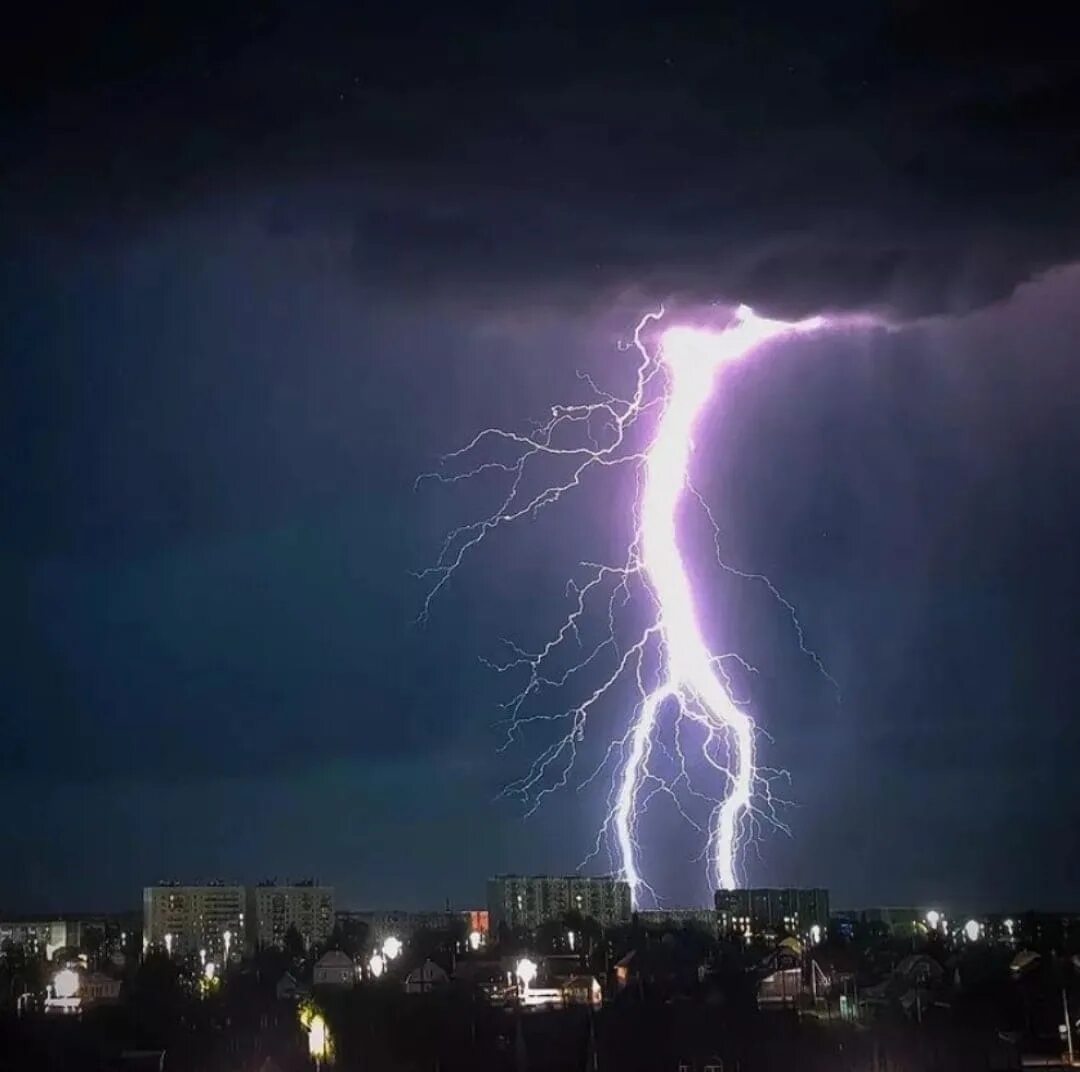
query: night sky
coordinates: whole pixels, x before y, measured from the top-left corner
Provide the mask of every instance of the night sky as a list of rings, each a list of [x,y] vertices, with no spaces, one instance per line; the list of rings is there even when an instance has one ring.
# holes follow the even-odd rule
[[[1080,372],[1080,30],[1027,3],[1008,21],[959,3],[647,5],[639,2],[502,6],[314,3],[82,9],[33,4],[4,39],[0,217],[0,503],[2,910],[128,907],[157,878],[310,876],[335,884],[344,907],[476,904],[492,871],[571,871],[588,851],[602,814],[603,786],[550,798],[530,820],[498,790],[529,766],[528,746],[499,751],[498,710],[511,684],[481,665],[504,637],[535,644],[559,617],[566,574],[589,549],[614,554],[629,503],[626,486],[602,484],[531,526],[498,534],[439,597],[427,626],[413,625],[425,592],[411,573],[434,558],[444,529],[475,514],[485,489],[413,488],[414,478],[484,425],[523,426],[581,393],[576,370],[617,381],[628,357],[617,348],[645,308],[745,301],[777,315],[873,310],[903,328],[787,342],[726,377],[698,440],[694,476],[720,520],[729,561],[770,576],[799,608],[807,637],[839,684],[839,697],[802,654],[784,616],[759,588],[702,571],[700,590],[715,634],[761,669],[749,685],[769,764],[790,770],[789,837],[775,833],[746,864],[753,884],[827,884],[837,905],[1080,906],[1080,719]],[[704,901],[703,867],[658,811],[646,867],[672,903]],[[598,716],[589,740],[600,748],[627,716],[616,704]]]

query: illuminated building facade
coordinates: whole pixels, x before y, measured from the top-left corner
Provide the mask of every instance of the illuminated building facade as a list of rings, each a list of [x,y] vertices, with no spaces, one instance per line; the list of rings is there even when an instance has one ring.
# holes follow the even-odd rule
[[[486,942],[489,930],[489,915],[486,909],[455,910],[449,909],[432,911],[382,910],[337,911],[337,921],[344,927],[351,925],[361,925],[367,929],[368,941],[375,945],[390,937],[407,940],[420,931],[444,932],[463,928],[465,935],[475,932]]]
[[[673,908],[669,909],[642,910],[637,915],[642,925],[656,927],[693,927],[715,933],[717,926],[717,913],[715,909],[692,908]]]
[[[79,948],[81,943],[81,926],[79,922],[60,919],[28,919],[22,920],[0,921],[0,946],[11,945],[23,949],[26,955],[40,957],[50,960],[59,948]]]
[[[333,888],[309,883],[282,885],[267,883],[255,887],[253,896],[254,930],[255,941],[259,946],[283,948],[286,934],[292,926],[300,935],[306,948],[325,943],[333,931],[335,920]]]
[[[201,950],[206,949],[208,959],[220,963],[224,960],[227,944],[231,952],[242,952],[246,946],[245,890],[243,886],[219,884],[197,885],[164,884],[144,888],[143,902],[144,916],[144,940],[148,948],[166,951],[172,956],[182,958],[198,956]]]
[[[717,891],[715,899],[718,926],[721,933],[749,937],[754,937],[766,934],[807,936],[815,925],[825,932],[829,922],[829,894],[825,888],[749,888]]]
[[[630,885],[614,876],[594,877],[581,877],[499,875],[489,879],[487,885],[488,910],[491,928],[497,929],[504,925],[513,930],[532,930],[544,923],[561,920],[567,913],[577,912],[604,925],[628,922],[632,914]]]

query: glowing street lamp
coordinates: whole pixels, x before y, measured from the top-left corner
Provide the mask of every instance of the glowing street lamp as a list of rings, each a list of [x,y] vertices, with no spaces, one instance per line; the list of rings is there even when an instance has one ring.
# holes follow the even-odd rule
[[[171,957],[173,945],[174,937],[171,933],[165,933],[164,939],[167,955]]]
[[[382,975],[386,966],[386,962],[384,957],[380,953],[376,952],[371,958],[369,962],[369,970],[372,977],[376,979]]]
[[[332,1056],[332,1041],[328,1026],[322,1014],[310,1003],[304,1003],[298,1009],[299,1020],[303,1029],[307,1031],[309,1054],[314,1060],[317,1069],[321,1067],[324,1061],[329,1062]]]
[[[213,961],[209,961],[204,964],[203,969],[204,978],[209,982],[214,979],[216,971],[216,966]]]
[[[530,984],[535,980],[538,970],[536,963],[527,957],[519,960],[516,966],[516,975],[522,986],[523,992],[528,990]]]
[[[225,930],[223,934],[224,952],[224,959],[226,964],[228,963],[231,944],[233,936],[231,930]]]
[[[382,947],[382,953],[387,961],[392,961],[399,956],[403,948],[402,943],[396,936],[389,936],[384,941]]]
[[[77,972],[69,968],[65,968],[55,974],[53,980],[53,990],[56,997],[62,999],[70,999],[76,996],[80,987],[80,980]]]
[[[964,926],[964,932],[965,936],[969,941],[973,942],[977,941],[980,935],[980,924],[975,919],[969,919]]]
[[[1009,918],[1005,919],[1003,924],[1009,939],[1014,938],[1015,924],[1014,919]]]
[[[199,950],[200,964],[205,967],[207,960],[207,951],[205,947]]]
[[[941,922],[941,913],[934,909],[930,909],[926,914],[925,919],[928,926],[931,930],[936,930]]]
[[[816,945],[821,943],[822,936],[822,929],[820,925],[815,923],[810,926],[810,934],[811,942]]]
[[[468,936],[468,944],[471,951],[476,952],[480,947],[482,940],[482,936],[479,931],[473,929]]]

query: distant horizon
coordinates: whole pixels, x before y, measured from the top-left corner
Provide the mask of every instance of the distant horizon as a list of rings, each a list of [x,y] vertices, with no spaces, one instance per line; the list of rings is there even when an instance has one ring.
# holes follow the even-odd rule
[[[830,917],[876,909],[885,909],[924,912],[933,909],[943,913],[946,917],[961,916],[1021,916],[1028,913],[1069,916],[1080,916],[1080,903],[1074,908],[1041,906],[1034,904],[1001,908],[977,907],[948,897],[924,902],[868,902],[855,906],[836,907],[830,904]],[[414,904],[339,904],[335,883],[317,883],[335,891],[335,912],[403,912],[415,914],[487,910],[486,898],[470,902],[451,903],[449,907]],[[42,910],[7,910],[0,906],[0,921],[12,922],[68,918],[72,919],[142,914],[143,908],[141,903],[132,906],[84,911],[50,908]],[[659,908],[635,909],[633,913],[659,911],[716,911],[713,904],[681,905],[670,904]],[[739,887],[743,889],[825,889],[833,901],[830,887],[775,886]],[[226,882],[221,884],[256,888],[259,883]],[[187,882],[180,885],[204,885],[197,882]],[[139,888],[144,889],[159,885],[154,883]],[[959,902],[960,908],[950,907]]]

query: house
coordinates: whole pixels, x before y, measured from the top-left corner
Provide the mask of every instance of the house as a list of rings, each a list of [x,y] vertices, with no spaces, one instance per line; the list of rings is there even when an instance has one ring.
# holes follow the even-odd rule
[[[326,953],[315,963],[313,971],[313,986],[351,987],[356,979],[356,967],[352,959],[344,953],[338,950],[331,950]]]
[[[83,1006],[114,1002],[118,1000],[121,988],[121,981],[105,974],[100,972],[92,972],[83,976],[80,983],[79,996]]]
[[[449,982],[449,977],[445,971],[431,960],[425,960],[423,964],[406,975],[405,990],[406,994],[424,994],[443,986]]]
[[[799,967],[782,968],[772,972],[761,979],[758,985],[757,998],[760,1007],[779,1007],[794,1006],[811,996],[811,991],[804,978],[803,968]]]
[[[567,1005],[590,1005],[598,1008],[602,1003],[602,992],[600,984],[594,976],[583,974],[570,976],[560,981],[559,987],[562,993],[562,1004]]]
[[[692,948],[661,942],[644,949],[633,950],[616,963],[614,971],[617,990],[663,997],[691,991],[699,985],[703,974],[704,963]]]

